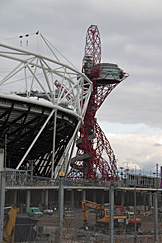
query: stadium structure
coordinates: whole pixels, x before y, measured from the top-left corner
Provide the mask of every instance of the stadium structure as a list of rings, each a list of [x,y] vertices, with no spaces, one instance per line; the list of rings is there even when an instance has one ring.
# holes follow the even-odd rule
[[[32,50],[38,48],[37,44],[31,44],[30,35],[19,36],[18,41],[19,45],[0,44],[0,64],[1,68],[0,77],[0,148],[4,149],[5,153],[4,167],[8,168],[22,170],[31,168],[33,175],[38,176],[49,177],[57,179],[59,172],[63,171],[67,173],[69,162],[73,152],[76,137],[84,118],[92,90],[92,83],[87,76],[79,71],[66,60],[42,34],[37,32],[33,34],[34,38],[42,44],[43,48],[37,52]],[[60,59],[64,59],[64,62]]]

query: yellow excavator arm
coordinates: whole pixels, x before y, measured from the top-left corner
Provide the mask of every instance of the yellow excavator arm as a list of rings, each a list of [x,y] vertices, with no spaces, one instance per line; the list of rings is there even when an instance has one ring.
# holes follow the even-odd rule
[[[96,209],[103,208],[103,207],[95,202],[84,200],[82,200],[82,204],[83,214],[84,221],[87,225],[88,223],[88,219],[87,208]]]
[[[11,207],[6,208],[4,215],[4,222],[3,239],[3,243],[14,243],[15,226],[17,212],[17,208],[15,206],[11,206]]]

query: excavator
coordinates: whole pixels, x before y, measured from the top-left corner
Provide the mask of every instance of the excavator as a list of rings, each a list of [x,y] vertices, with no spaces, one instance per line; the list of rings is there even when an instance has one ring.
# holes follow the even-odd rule
[[[33,228],[36,224],[38,220],[35,220],[28,217],[21,217],[17,216],[17,210],[16,206],[11,206],[9,207],[5,207],[4,210],[4,218],[3,237],[3,242],[1,243],[6,243],[23,242],[27,242],[29,238],[31,240],[29,241],[35,242],[37,235],[37,233]]]
[[[109,207],[106,205],[102,205],[98,204],[95,202],[84,200],[82,200],[82,205],[84,221],[84,225],[87,226],[88,226],[88,208],[94,209],[96,213],[96,226],[100,228],[108,228],[109,226]],[[126,210],[121,206],[114,206],[114,227],[118,228],[122,228],[126,227]]]
[[[14,243],[15,227],[16,218],[17,214],[17,208],[14,206],[10,206],[12,207],[6,207],[4,211],[4,221],[3,238],[3,243]]]

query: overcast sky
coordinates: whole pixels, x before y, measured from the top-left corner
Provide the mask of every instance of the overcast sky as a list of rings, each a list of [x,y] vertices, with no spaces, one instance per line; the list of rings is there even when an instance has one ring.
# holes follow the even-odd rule
[[[102,62],[116,63],[122,69],[129,74],[128,78],[117,86],[108,97],[100,109],[97,114],[98,121],[110,142],[118,161],[118,166],[129,167],[129,169],[141,169],[141,173],[154,173],[156,164],[162,166],[162,0],[57,0],[1,0],[0,7],[0,41],[2,42],[8,38],[15,37],[29,33],[34,33],[39,30],[42,34],[80,70],[84,54],[85,38],[88,27],[92,24],[97,25],[100,32],[102,53],[101,56]]]

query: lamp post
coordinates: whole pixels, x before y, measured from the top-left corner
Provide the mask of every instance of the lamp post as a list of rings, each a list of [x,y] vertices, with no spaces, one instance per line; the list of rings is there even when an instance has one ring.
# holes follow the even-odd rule
[[[135,215],[134,219],[135,217],[134,231],[134,243],[136,243],[137,235],[137,231],[136,218],[136,188],[137,184],[136,186],[136,181],[137,179],[135,175],[135,177],[134,191],[134,217]]]
[[[112,181],[110,187],[109,194],[110,210],[109,217],[109,221],[110,237],[110,243],[113,243],[114,241],[114,181]]]
[[[64,184],[65,172],[59,172],[59,242],[62,243],[62,238],[63,226],[63,222],[64,206]]]
[[[5,197],[5,178],[4,161],[4,150],[2,149],[0,149],[0,242],[3,242],[3,235],[4,219],[4,213]]]
[[[123,180],[123,167],[120,167],[121,171],[120,173],[121,175],[121,180]]]
[[[154,216],[154,236],[155,242],[158,242],[158,195],[156,191],[153,195],[153,204],[154,212],[153,210],[154,214],[153,213]]]
[[[156,173],[154,171],[153,175],[154,179],[153,178],[154,182],[154,187],[156,187]]]

